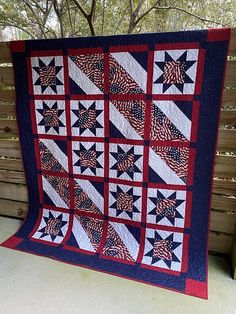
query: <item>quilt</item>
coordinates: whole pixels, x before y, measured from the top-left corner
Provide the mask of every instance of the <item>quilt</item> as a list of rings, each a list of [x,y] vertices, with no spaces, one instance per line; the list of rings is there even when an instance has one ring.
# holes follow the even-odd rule
[[[27,216],[20,230],[1,245],[9,248],[49,257],[61,261],[203,298],[207,298],[207,249],[212,177],[222,90],[230,33],[230,29],[209,29],[183,32],[91,37],[48,40],[11,41],[11,49],[15,76],[16,106],[21,146],[29,196],[29,208]]]

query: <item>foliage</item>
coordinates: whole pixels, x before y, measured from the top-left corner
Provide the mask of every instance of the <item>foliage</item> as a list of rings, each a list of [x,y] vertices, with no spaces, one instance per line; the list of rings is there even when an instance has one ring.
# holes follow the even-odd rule
[[[114,34],[120,34],[146,32],[167,31],[226,26],[236,26],[236,22],[234,18],[236,14],[236,0],[131,0],[125,0],[121,1],[111,0],[16,0],[12,1],[6,0],[0,0],[0,27],[9,29],[19,29],[16,36],[20,39],[33,38],[49,38]]]

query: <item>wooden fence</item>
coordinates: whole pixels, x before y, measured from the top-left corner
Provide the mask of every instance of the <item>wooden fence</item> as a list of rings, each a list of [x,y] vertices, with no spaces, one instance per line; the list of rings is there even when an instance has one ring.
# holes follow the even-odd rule
[[[234,277],[236,278],[236,234],[235,230],[236,214],[236,108],[236,28],[232,32],[226,73],[225,86],[223,97],[223,104],[221,114],[217,153],[214,177],[212,205],[210,227],[209,250],[214,252],[231,254],[232,258],[233,272]],[[9,43],[5,42],[0,43],[0,215],[21,219],[25,217],[27,210],[27,202],[28,198],[18,138],[18,132],[15,117],[15,97],[13,71],[9,48]]]

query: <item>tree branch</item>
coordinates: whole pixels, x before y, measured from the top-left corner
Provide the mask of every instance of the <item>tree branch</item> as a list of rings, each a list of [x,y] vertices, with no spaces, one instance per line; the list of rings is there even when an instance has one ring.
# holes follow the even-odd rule
[[[148,14],[152,11],[160,0],[157,0],[153,5],[140,16],[138,17],[136,21],[136,25],[135,26]]]
[[[105,16],[105,1],[107,0],[103,0],[102,5],[103,3],[102,17],[102,22],[101,33],[103,36],[104,30]]]
[[[41,35],[45,38],[47,38],[46,34],[44,30],[44,26],[43,23],[41,23],[38,16],[35,11],[32,7],[28,2],[29,1],[23,0],[22,0],[25,5],[27,6],[34,17],[40,29],[41,33]]]
[[[79,9],[86,19],[88,18],[88,15],[81,5],[78,0],[73,0],[73,1],[75,4]]]
[[[65,37],[64,30],[63,22],[62,17],[62,7],[60,8],[58,4],[57,0],[53,0],[53,4],[54,10],[58,18],[59,23],[60,27],[60,29],[61,37]],[[63,5],[63,2],[62,3]]]
[[[7,26],[12,27],[18,28],[19,29],[24,32],[30,36],[30,38],[35,38],[35,34],[32,33],[25,29],[21,26],[20,26],[17,24],[12,23],[8,22],[3,22],[5,23],[0,22],[0,26],[7,27]]]
[[[213,20],[207,19],[197,15],[182,8],[178,7],[170,6],[166,7],[162,7],[154,6],[153,10],[154,9],[159,10],[175,10],[180,11],[193,17],[202,21],[203,22],[213,23],[218,25],[225,26],[225,25],[219,22]]]
[[[92,36],[96,36],[96,34],[93,22],[94,22],[94,19],[96,7],[96,0],[92,0],[91,9],[90,8],[90,13],[87,13],[80,3],[79,0],[73,0],[73,1],[80,11],[86,20],[87,20],[90,30]]]
[[[141,20],[149,13],[153,10],[160,0],[156,0],[154,4],[142,14],[138,17],[138,15],[144,2],[144,0],[139,0],[139,1],[135,10],[133,10],[133,0],[130,0],[130,10],[131,14],[130,17],[130,21],[127,33],[129,34],[133,32],[134,29]]]
[[[129,4],[130,10],[130,16],[132,16],[134,11],[134,5],[133,0],[130,0]]]
[[[96,0],[92,0],[92,3],[90,12],[89,16],[92,18],[94,18],[95,11],[96,5]]]
[[[121,17],[120,18],[120,19],[117,24],[116,28],[114,32],[114,34],[116,34],[121,24],[121,23],[125,16],[129,7],[129,4],[124,10],[124,11]]]
[[[66,0],[66,2],[68,13],[70,26],[71,30],[70,34],[72,34],[74,31],[72,20],[71,15],[70,7],[68,1],[69,0]]]

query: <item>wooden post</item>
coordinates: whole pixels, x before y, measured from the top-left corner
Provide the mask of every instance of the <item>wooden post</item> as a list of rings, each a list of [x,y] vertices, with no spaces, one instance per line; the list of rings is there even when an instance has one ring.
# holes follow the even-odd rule
[[[235,223],[234,238],[233,236],[232,250],[231,255],[232,269],[232,273],[233,279],[235,279],[236,281],[236,225]]]

